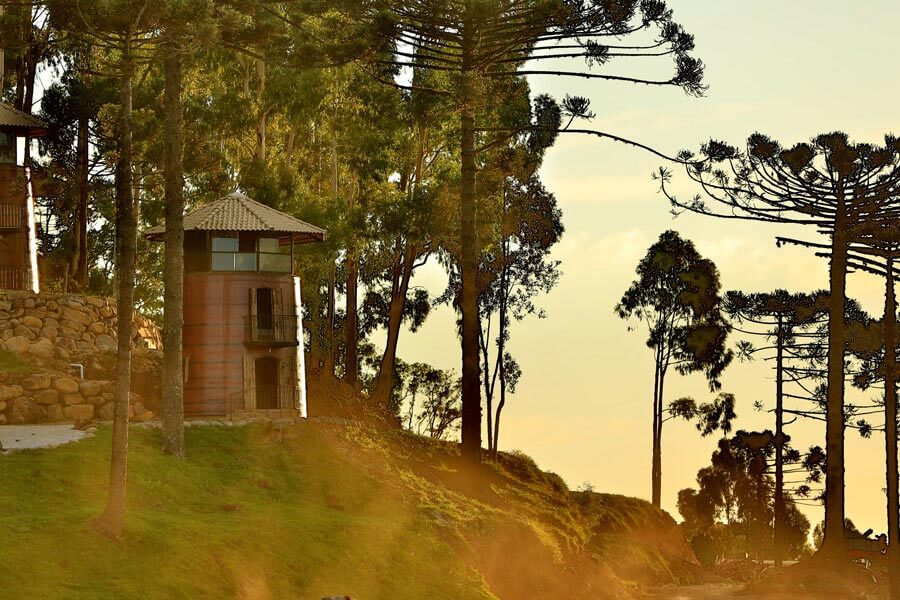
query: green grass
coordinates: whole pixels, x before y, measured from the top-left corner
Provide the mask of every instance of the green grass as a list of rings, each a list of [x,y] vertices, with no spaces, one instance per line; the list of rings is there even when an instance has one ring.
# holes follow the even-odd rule
[[[569,493],[560,477],[541,471],[526,455],[502,455],[499,464],[488,464],[478,478],[461,468],[457,447],[395,431],[379,431],[362,427],[302,423],[279,432],[263,425],[241,428],[207,427],[187,429],[188,460],[182,461],[162,455],[159,431],[131,428],[126,539],[112,542],[95,532],[89,524],[103,509],[108,478],[110,429],[101,427],[96,437],[55,449],[22,452],[0,457],[0,598],[178,598],[315,599],[346,594],[361,600],[486,600],[499,598],[594,597],[599,589],[609,598],[629,598],[629,584],[646,571],[677,579],[677,563],[684,543],[670,519],[644,502],[620,497]]]
[[[31,373],[33,370],[30,366],[23,362],[18,354],[14,352],[0,349],[0,372],[4,372],[19,375]]]
[[[102,511],[108,474],[109,430],[102,429],[96,438],[53,450],[22,452],[0,458],[0,596],[7,598],[318,598],[346,593],[358,598],[491,599],[479,576],[459,559],[424,516],[405,507],[402,499],[371,475],[342,459],[324,433],[308,425],[290,430],[293,438],[276,441],[262,428],[207,428],[186,430],[190,457],[185,463],[161,455],[158,431],[131,430],[127,530],[125,542],[111,542],[91,529],[88,523]]]

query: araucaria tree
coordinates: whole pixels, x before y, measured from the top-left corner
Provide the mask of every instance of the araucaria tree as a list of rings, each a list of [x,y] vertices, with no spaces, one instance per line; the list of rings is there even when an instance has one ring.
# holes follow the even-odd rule
[[[55,22],[81,32],[88,42],[104,48],[109,52],[110,75],[116,79],[119,87],[119,104],[115,127],[115,271],[117,298],[117,359],[110,478],[106,508],[95,524],[98,530],[111,537],[122,537],[124,528],[127,471],[128,415],[131,375],[131,350],[135,291],[137,218],[133,166],[133,80],[137,65],[151,38],[157,16],[148,1],[134,3],[112,0],[87,7],[65,3],[52,3],[50,17]]]
[[[615,310],[620,318],[645,324],[648,332],[647,345],[654,354],[652,446],[652,503],[659,508],[661,504],[662,459],[662,433],[666,415],[664,399],[664,383],[669,369],[673,368],[680,374],[703,372],[713,392],[721,388],[719,377],[734,356],[725,344],[729,328],[721,312],[719,273],[714,263],[700,255],[691,241],[681,238],[677,232],[666,230],[650,248],[636,269],[638,277],[624,294]]]
[[[775,430],[773,440],[775,459],[775,471],[773,513],[774,562],[780,568],[784,557],[784,536],[786,496],[784,470],[787,447],[790,437],[784,431],[785,398],[786,366],[789,361],[802,360],[808,356],[807,336],[812,335],[805,330],[819,322],[827,300],[827,295],[823,293],[811,294],[793,293],[781,289],[768,293],[746,294],[731,290],[725,295],[724,309],[734,328],[743,334],[765,338],[767,343],[755,346],[748,340],[742,340],[739,344],[739,356],[744,359],[751,359],[760,354],[768,358],[774,358],[775,384]],[[793,382],[802,384],[794,377],[790,377]]]
[[[895,282],[900,273],[900,220],[894,217],[872,221],[853,230],[849,250],[851,267],[885,278],[884,315],[880,322],[851,325],[851,348],[862,360],[862,367],[854,378],[854,383],[865,390],[881,381],[884,387],[884,424],[886,467],[886,500],[888,535],[888,557],[890,580],[890,599],[900,599],[900,474],[898,470],[898,409],[897,380],[900,373],[897,360],[898,353],[897,304]]]
[[[553,110],[541,111],[533,121],[504,121],[491,114],[492,99],[499,88],[526,75],[551,75],[679,87],[692,94],[702,94],[702,63],[689,55],[694,39],[672,20],[672,13],[661,0],[421,0],[400,3],[377,0],[371,3],[373,19],[385,25],[397,47],[391,60],[378,59],[376,77],[389,84],[399,84],[382,67],[423,69],[442,75],[431,85],[410,87],[448,97],[459,120],[458,247],[456,259],[460,276],[459,311],[461,315],[462,377],[462,455],[471,462],[481,461],[481,418],[478,287],[479,265],[478,221],[479,174],[483,151],[527,131],[554,133],[564,129],[627,142],[622,138],[596,131],[564,128],[563,117],[591,117],[588,100],[571,97]],[[674,59],[677,72],[669,79],[655,80],[593,72],[589,69],[602,66],[617,57],[666,57]],[[533,68],[535,64],[570,58],[584,58],[588,69]],[[649,42],[628,44],[625,39],[656,30],[659,34]]]
[[[811,225],[830,238],[827,247],[830,266],[827,379],[826,442],[827,463],[825,499],[825,537],[821,551],[824,556],[838,558],[844,554],[844,442],[845,420],[844,393],[844,362],[847,346],[847,328],[845,316],[846,279],[849,263],[849,246],[854,228],[874,220],[884,220],[900,211],[900,141],[888,135],[883,146],[850,143],[845,133],[831,133],[818,136],[811,141],[786,148],[762,134],[751,135],[744,151],[715,140],[705,144],[699,157],[690,152],[681,152],[688,176],[702,188],[703,193],[688,201],[679,200],[671,191],[671,172],[662,168],[658,175],[662,190],[677,210],[686,210],[720,218]],[[705,197],[712,199],[715,206],[708,205]]]

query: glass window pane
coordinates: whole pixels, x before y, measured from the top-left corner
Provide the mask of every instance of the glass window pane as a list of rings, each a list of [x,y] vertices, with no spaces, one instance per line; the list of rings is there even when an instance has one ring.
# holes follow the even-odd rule
[[[256,253],[240,253],[235,255],[235,270],[240,271],[256,271],[257,269]]]
[[[214,237],[212,240],[212,250],[215,252],[238,252],[238,238],[234,238]]]
[[[289,273],[292,271],[291,266],[291,258],[289,255],[277,254],[260,254],[260,271],[268,272]]]
[[[279,253],[279,246],[278,239],[272,238],[259,238],[259,251],[267,253]]]
[[[212,253],[212,271],[231,271],[235,270],[234,254],[228,253]]]

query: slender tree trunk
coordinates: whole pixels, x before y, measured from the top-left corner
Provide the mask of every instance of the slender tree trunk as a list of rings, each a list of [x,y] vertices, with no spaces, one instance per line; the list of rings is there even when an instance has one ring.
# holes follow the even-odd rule
[[[776,427],[775,446],[776,450],[775,461],[776,472],[775,477],[774,510],[774,526],[773,530],[774,542],[774,556],[775,566],[780,568],[783,563],[782,535],[784,519],[784,446],[783,419],[783,351],[784,339],[783,316],[779,314],[776,339],[777,348],[776,353]]]
[[[88,281],[88,207],[90,194],[89,167],[89,117],[85,114],[80,114],[78,120],[78,132],[76,152],[77,156],[76,170],[78,181],[78,202],[75,213],[75,254],[73,258],[73,272],[75,280],[82,291],[87,289]]]
[[[184,427],[184,382],[182,348],[184,288],[184,227],[183,223],[184,201],[183,152],[184,141],[182,103],[182,57],[176,44],[172,43],[166,50],[164,61],[165,90],[164,99],[165,118],[164,123],[165,151],[165,217],[164,318],[163,413],[163,452],[183,458],[185,454]]]
[[[301,278],[302,296],[305,300],[305,305],[307,309],[303,324],[303,330],[309,332],[310,338],[309,347],[306,358],[306,367],[308,375],[319,371],[321,366],[322,348],[321,334],[323,330],[321,310],[321,296],[319,287],[320,279],[318,275]]]
[[[415,413],[416,401],[416,393],[415,391],[411,394],[410,405],[408,415],[408,425],[407,429],[410,431],[413,431],[413,421]]]
[[[401,262],[397,261],[399,269],[392,279],[392,289],[387,332],[387,338],[372,396],[379,403],[387,404],[394,386],[394,378],[397,349],[404,311],[416,253],[412,246],[408,244]]]
[[[259,105],[257,117],[257,158],[261,163],[265,162],[267,155],[267,124],[268,110],[265,105],[266,103],[265,95],[266,81],[266,62],[261,58],[256,60],[256,66],[258,78],[257,95],[257,100]]]
[[[660,350],[658,347],[655,354],[654,366],[653,413],[652,438],[651,471],[651,501],[656,508],[661,508],[661,495],[659,469],[660,465],[658,458],[660,454],[659,441],[659,426],[660,414],[658,409],[661,385]]]
[[[107,504],[104,512],[95,522],[95,526],[102,532],[110,537],[121,538],[124,532],[127,468],[127,457],[131,360],[131,345],[133,328],[135,273],[136,235],[137,226],[132,183],[132,133],[131,128],[133,60],[131,54],[131,33],[126,37],[121,69],[120,110],[118,138],[119,156],[116,166],[116,231],[117,245],[116,276],[118,292],[117,305],[117,355],[112,448],[110,476]]]
[[[335,321],[336,265],[332,259],[330,265],[327,291],[328,299],[327,312],[325,328],[325,332],[326,342],[324,350],[325,354],[323,364],[324,374],[330,379],[335,378],[335,354],[336,350],[335,337]]]
[[[844,536],[845,499],[844,458],[844,363],[846,339],[845,311],[847,259],[848,248],[847,231],[848,225],[841,184],[831,251],[827,370],[826,451],[827,458],[825,494],[825,533],[821,552],[827,559],[843,559],[846,553],[846,542]]]
[[[897,305],[893,269],[893,257],[887,259],[886,295],[884,317],[885,339],[885,419],[887,513],[889,546],[888,551],[888,569],[890,576],[890,600],[900,600],[900,496],[900,481],[898,481],[898,435],[897,418],[898,408],[897,385]]]
[[[471,464],[479,464],[481,460],[481,423],[480,370],[478,354],[478,288],[477,215],[475,139],[475,120],[472,53],[474,49],[476,35],[467,16],[462,32],[462,64],[463,80],[459,106],[461,113],[461,178],[460,209],[460,276],[461,282],[460,309],[462,320],[462,399],[461,450],[463,458]]]
[[[507,329],[509,325],[508,312],[508,301],[510,293],[509,284],[509,238],[504,238],[501,246],[502,250],[501,287],[502,292],[499,310],[498,363],[500,390],[500,399],[498,404],[495,418],[494,437],[492,444],[492,455],[495,461],[499,450],[499,419],[506,402],[506,394],[507,390],[506,381],[505,347],[506,347]],[[490,411],[488,416],[490,420]]]
[[[0,43],[0,97],[4,97],[5,87],[5,50],[4,46]],[[0,18],[2,18],[5,12],[5,7],[0,4]]]
[[[482,366],[482,371],[485,375],[482,379],[484,391],[484,398],[486,413],[486,428],[488,444],[488,452],[492,457],[494,448],[493,443],[493,392],[491,382],[489,356],[488,346],[489,342],[485,337],[484,324],[480,324],[479,331],[479,342]]]
[[[345,340],[345,370],[344,381],[355,388],[359,382],[359,370],[358,349],[359,339],[357,306],[358,286],[358,258],[352,251],[347,254],[346,266],[347,270],[346,288],[347,286],[346,301]]]
[[[665,368],[661,364],[659,374],[659,381],[657,397],[655,408],[656,414],[656,427],[655,444],[653,458],[653,472],[654,476],[653,485],[653,497],[652,502],[657,508],[661,508],[662,480],[662,440],[664,416],[663,407]]]

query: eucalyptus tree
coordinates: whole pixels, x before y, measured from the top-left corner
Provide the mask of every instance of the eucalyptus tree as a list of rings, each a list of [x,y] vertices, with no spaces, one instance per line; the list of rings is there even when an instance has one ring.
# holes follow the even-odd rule
[[[819,135],[811,141],[786,148],[762,134],[754,134],[748,139],[745,152],[714,139],[703,146],[699,157],[686,151],[678,155],[685,163],[685,172],[703,191],[690,200],[682,201],[671,190],[671,172],[663,167],[657,175],[662,190],[677,211],[690,211],[719,218],[812,226],[828,237],[829,277],[826,436],[827,471],[825,497],[826,524],[822,555],[836,558],[843,555],[845,547],[843,528],[845,510],[844,445],[845,416],[844,395],[844,362],[848,340],[845,315],[846,277],[849,264],[849,245],[853,228],[874,219],[885,219],[900,212],[900,142],[888,135],[883,146],[850,143],[847,135],[839,132]]]
[[[0,0],[0,62],[8,61],[14,66],[8,74],[13,81],[11,103],[15,108],[31,114],[35,104],[35,89],[38,82],[38,72],[41,66],[58,58],[60,50],[58,46],[60,33],[49,17],[49,2],[41,0]],[[4,89],[5,75],[0,78],[0,97],[2,97]],[[0,64],[0,75],[4,75],[4,67]]]
[[[671,367],[681,374],[702,372],[712,392],[721,389],[720,376],[733,359],[733,352],[726,348],[725,341],[730,328],[721,310],[719,271],[712,261],[701,256],[691,241],[683,239],[676,231],[665,231],[649,249],[636,268],[637,278],[624,293],[614,310],[620,318],[645,325],[648,333],[646,344],[654,354],[654,383],[652,403],[652,503],[659,508],[661,504],[662,459],[662,436],[666,413],[664,398],[666,375]]]
[[[694,41],[674,20],[664,2],[657,0],[581,0],[577,1],[555,0],[418,0],[401,3],[373,0],[367,3],[371,22],[382,24],[396,47],[392,58],[373,60],[373,76],[384,82],[448,97],[459,122],[459,203],[455,219],[458,224],[458,264],[461,288],[458,305],[461,316],[462,383],[462,455],[470,462],[481,461],[481,412],[479,355],[478,280],[479,249],[478,244],[480,151],[529,130],[552,135],[563,129],[630,143],[627,139],[600,131],[563,127],[562,118],[591,117],[589,102],[582,97],[567,98],[557,110],[543,113],[551,119],[527,123],[500,123],[488,119],[493,100],[490,90],[501,79],[546,75],[680,87],[690,94],[702,95],[702,63],[689,55]],[[656,80],[594,72],[591,68],[604,66],[617,57],[670,57],[676,64],[676,73],[668,79]],[[446,74],[443,84],[432,87],[408,85],[392,76],[404,69],[422,69]],[[566,70],[559,61],[576,58],[586,60],[586,69]],[[650,42],[641,42],[643,33],[655,31],[657,35]],[[553,69],[535,67],[550,60]],[[399,70],[385,75],[382,65]]]
[[[398,378],[396,370],[397,352],[402,324],[406,321],[414,332],[426,318],[431,306],[427,291],[412,284],[414,273],[435,254],[446,235],[446,211],[449,193],[447,183],[453,179],[453,123],[449,117],[445,99],[414,90],[405,94],[400,115],[404,123],[397,148],[396,167],[399,175],[393,198],[377,205],[370,215],[375,230],[382,234],[375,236],[367,252],[368,272],[365,319],[375,322],[386,330],[385,345],[370,394],[374,402],[386,405]],[[420,83],[433,73],[418,71],[413,74],[413,81]]]
[[[514,393],[523,372],[509,350],[511,323],[533,315],[543,318],[545,314],[534,301],[539,294],[549,292],[560,279],[559,262],[549,259],[550,251],[563,235],[562,214],[553,195],[547,191],[535,175],[525,182],[513,177],[506,177],[498,198],[499,215],[496,221],[496,236],[480,261],[479,309],[481,321],[479,341],[484,377],[484,395],[486,399],[488,447],[495,459],[498,452],[501,416],[509,393]],[[492,340],[492,327],[495,320],[497,325],[496,337]],[[499,401],[492,415],[494,397]]]
[[[710,465],[698,471],[696,480],[699,487],[679,491],[677,508],[684,519],[682,527],[700,562],[713,564],[724,555],[732,553],[741,556],[748,552],[755,552],[758,558],[763,558],[767,540],[771,540],[770,534],[774,511],[771,499],[772,482],[768,472],[768,462],[774,451],[774,435],[771,431],[761,432],[739,432],[732,438],[724,438],[719,441],[717,449],[712,455]],[[810,523],[798,509],[793,498],[789,494],[784,497],[783,552],[795,559],[805,550]]]

